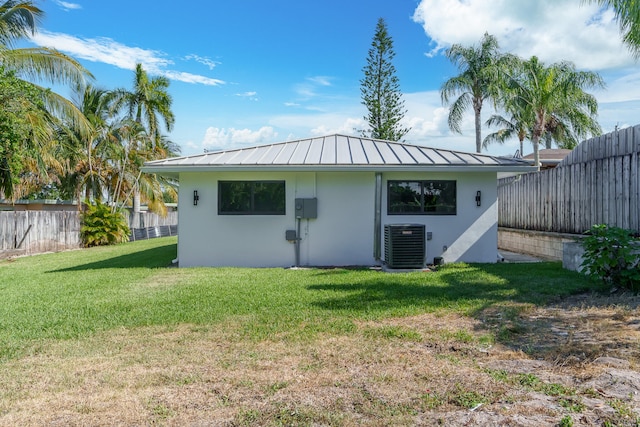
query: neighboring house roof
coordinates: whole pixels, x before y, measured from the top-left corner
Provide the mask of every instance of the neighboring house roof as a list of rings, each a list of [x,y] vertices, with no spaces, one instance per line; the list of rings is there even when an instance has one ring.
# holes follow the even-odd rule
[[[67,211],[74,211],[78,209],[77,202],[67,200],[65,201],[53,199],[35,199],[37,200],[19,199],[14,201],[8,200],[0,199],[0,210],[22,211],[26,210]]]
[[[145,163],[142,171],[177,177],[179,172],[234,170],[289,171],[316,170],[336,170],[345,171],[366,170],[405,171],[411,169],[423,171],[430,170],[444,170],[524,172],[538,170],[522,159],[509,158],[420,146],[411,144],[335,134],[327,136],[310,138],[259,146],[165,159]]]
[[[572,151],[571,149],[540,149],[539,152],[539,159],[542,167],[554,167],[562,161],[565,157],[569,155]],[[533,161],[534,159],[534,154],[532,153],[522,157],[526,160]]]

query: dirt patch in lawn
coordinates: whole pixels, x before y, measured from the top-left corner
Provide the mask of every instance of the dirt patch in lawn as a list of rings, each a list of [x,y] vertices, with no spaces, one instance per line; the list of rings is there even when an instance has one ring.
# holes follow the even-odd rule
[[[638,425],[640,410],[640,317],[638,296],[621,295],[602,297],[581,294],[544,307],[508,305],[483,311],[474,318],[432,314],[381,321],[358,322],[355,332],[340,336],[320,336],[307,343],[278,337],[262,342],[249,342],[236,335],[237,323],[215,328],[189,325],[170,328],[122,329],[88,339],[43,345],[27,357],[0,365],[0,425],[204,425],[221,426],[266,425],[334,425],[338,426],[431,425],[475,426]]]

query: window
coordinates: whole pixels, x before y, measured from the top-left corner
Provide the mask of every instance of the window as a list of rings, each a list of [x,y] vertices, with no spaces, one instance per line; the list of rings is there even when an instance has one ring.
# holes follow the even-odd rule
[[[404,214],[407,215],[456,215],[456,181],[446,180],[422,180],[420,181],[388,181],[388,215],[395,215]]]
[[[219,181],[218,188],[218,214],[223,215],[285,215],[285,181]]]

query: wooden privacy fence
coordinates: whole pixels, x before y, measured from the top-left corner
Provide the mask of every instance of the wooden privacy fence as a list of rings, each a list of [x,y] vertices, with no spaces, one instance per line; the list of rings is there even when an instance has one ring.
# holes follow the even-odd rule
[[[640,125],[617,131],[584,141],[569,154],[556,168],[499,180],[498,189],[498,226],[519,229],[580,234],[595,224],[606,224],[640,232]]]
[[[178,211],[169,211],[165,217],[162,217],[156,214],[148,212],[141,212],[137,213],[129,212],[129,227],[133,229],[160,226],[173,225],[178,224]]]
[[[46,252],[52,252],[83,247],[80,237],[80,214],[76,211],[42,211],[29,210],[25,211],[0,211],[0,258],[19,255],[28,255]],[[136,240],[177,235],[177,212],[173,211],[168,213],[166,217],[161,217],[155,214],[146,212],[129,215],[129,223],[131,230],[130,240]]]
[[[80,222],[78,213],[73,211],[0,211],[0,255],[8,256],[19,255],[28,255],[38,253],[78,248],[81,247],[80,232]]]

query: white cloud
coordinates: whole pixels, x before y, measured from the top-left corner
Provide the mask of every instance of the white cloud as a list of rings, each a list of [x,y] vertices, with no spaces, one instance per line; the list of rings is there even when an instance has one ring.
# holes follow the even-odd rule
[[[477,43],[485,32],[496,36],[502,49],[526,58],[535,55],[545,62],[555,62],[561,60],[571,60],[579,69],[604,70],[633,64],[633,60],[626,47],[622,44],[618,27],[611,12],[602,10],[597,6],[573,0],[499,0],[488,2],[484,0],[422,0],[416,8],[413,19],[422,25],[426,33],[434,43],[431,55],[435,54],[455,43],[466,45]]]
[[[405,139],[410,139],[425,140],[434,137],[441,137],[450,134],[447,122],[448,112],[448,108],[441,106],[440,96],[438,91],[428,91],[426,92],[410,93],[402,95],[408,112],[404,118],[403,125],[412,128]],[[473,130],[473,122],[467,124],[466,118],[462,125],[463,129],[470,125],[470,129]]]
[[[193,60],[206,66],[211,70],[213,70],[216,66],[220,64],[220,62],[215,61],[206,57],[202,57],[198,55],[194,54],[192,54],[185,57],[186,60]]]
[[[294,87],[294,90],[300,98],[300,100],[307,101],[311,99],[319,96],[318,89],[322,87],[328,87],[332,85],[331,81],[333,77],[325,76],[315,76],[306,78],[304,82],[296,84]]]
[[[311,77],[307,78],[308,81],[314,84],[321,86],[331,86],[331,82],[332,78],[328,76],[313,76],[315,77]]]
[[[64,1],[59,0],[55,0],[55,3],[59,5],[62,9],[66,11],[73,10],[81,9],[82,7],[81,5]]]
[[[177,81],[215,86],[226,83],[221,80],[185,72],[166,69],[175,63],[162,52],[123,45],[109,38],[91,38],[85,39],[61,33],[39,32],[32,38],[33,42],[41,46],[52,47],[80,59],[108,64],[124,69],[133,70],[137,63],[141,63],[148,73],[163,76]]]
[[[601,90],[595,91],[594,94],[600,103],[624,102],[630,100],[640,100],[640,70],[636,69],[632,69],[626,72],[616,73],[618,75],[611,75],[608,79],[606,88]]]
[[[184,72],[169,70],[156,70],[155,73],[162,75],[172,80],[188,83],[201,84],[211,86],[216,86],[221,85],[226,83],[223,80],[211,78],[205,76]]]
[[[262,144],[274,141],[278,134],[272,127],[264,126],[258,130],[229,128],[227,129],[214,127],[210,127],[206,130],[202,145],[206,150],[217,150],[235,148],[239,148],[245,146]]]
[[[496,36],[502,50],[527,58],[533,55],[548,63],[566,60],[574,62],[578,68],[600,72],[607,84],[606,89],[593,91],[599,103],[599,120],[604,132],[612,131],[615,126],[624,127],[638,123],[640,112],[640,73],[626,46],[622,44],[618,26],[612,12],[584,2],[571,0],[497,0],[490,2],[483,0],[421,0],[412,19],[422,25],[426,34],[433,42],[429,55],[436,55],[455,43],[466,45],[477,44],[485,32]],[[443,108],[436,94],[404,94],[408,111],[404,121],[413,127],[407,136],[408,141],[429,145],[471,151],[475,149],[472,111],[468,112],[463,119],[461,135],[451,133],[446,124],[448,110]],[[492,155],[513,154],[518,147],[518,142],[514,140],[502,145],[490,146],[487,152]],[[483,123],[493,112],[490,105],[485,105],[482,112]],[[490,130],[483,126],[483,138]],[[528,144],[524,152],[531,150]]]
[[[320,125],[311,129],[309,134],[317,136],[335,134],[358,135],[360,130],[364,129],[366,126],[366,122],[362,119],[346,117],[342,122],[337,122],[333,125]]]
[[[257,96],[257,92],[255,91],[248,91],[246,92],[240,93],[236,93],[235,96],[248,99],[252,101],[258,101],[259,99]]]

